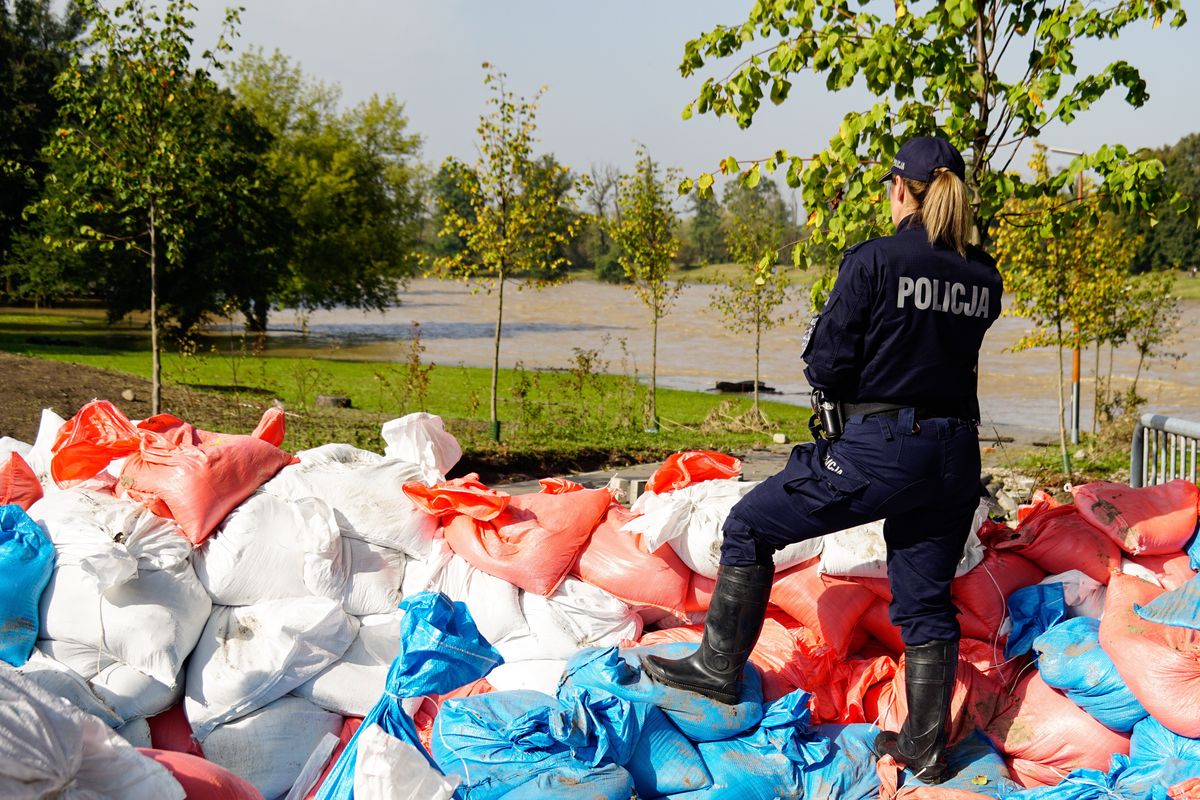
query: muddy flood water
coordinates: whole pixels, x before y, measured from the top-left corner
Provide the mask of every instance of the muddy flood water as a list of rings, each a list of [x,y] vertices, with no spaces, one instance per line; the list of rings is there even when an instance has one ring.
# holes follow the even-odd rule
[[[400,360],[413,321],[419,322],[425,361],[447,366],[490,366],[494,331],[495,295],[475,294],[462,284],[423,279],[412,282],[399,307],[381,313],[340,310],[314,312],[308,319],[308,336],[301,336],[299,317],[284,311],[273,316],[268,348],[275,355],[316,355],[369,360]],[[501,366],[510,367],[521,361],[526,368],[566,368],[574,359],[574,348],[597,350],[607,365],[604,371],[649,376],[651,347],[648,311],[627,288],[588,281],[579,281],[539,291],[506,289]],[[1016,438],[1020,442],[1056,436],[1058,413],[1055,385],[1059,365],[1053,347],[1015,353],[1008,350],[1031,327],[1027,320],[1003,316],[988,333],[981,358],[980,394],[985,430]],[[710,286],[686,285],[669,315],[660,321],[658,351],[658,385],[689,390],[712,390],[718,380],[736,381],[753,379],[753,336],[729,333],[709,304]],[[1146,411],[1200,420],[1200,302],[1184,301],[1182,333],[1171,349],[1188,354],[1178,361],[1156,360],[1144,367],[1138,390],[1147,400]],[[770,398],[807,406],[808,390],[799,356],[807,314],[764,334],[760,379],[780,392]],[[1083,359],[1081,427],[1091,430],[1094,351],[1087,351]],[[1127,384],[1137,368],[1137,353],[1130,346],[1116,351],[1113,374],[1119,387]],[[1107,374],[1107,349],[1102,360],[1102,374]]]

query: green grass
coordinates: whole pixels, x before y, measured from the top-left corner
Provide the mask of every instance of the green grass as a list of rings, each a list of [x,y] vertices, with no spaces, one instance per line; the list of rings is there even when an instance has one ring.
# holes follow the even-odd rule
[[[412,369],[408,364],[309,357],[254,356],[240,338],[207,340],[192,353],[166,348],[163,357],[163,382],[198,424],[247,427],[275,397],[291,412],[287,445],[295,450],[337,440],[380,450],[379,427],[381,421],[418,410],[440,415],[468,452],[484,458],[538,458],[548,463],[626,461],[657,458],[679,449],[706,448],[733,451],[768,443],[773,432],[785,431],[794,439],[806,432],[807,408],[778,403],[761,404],[770,424],[753,431],[744,424],[751,399],[659,388],[658,396],[659,433],[646,433],[644,422],[648,389],[628,376],[595,374],[589,372],[504,370],[499,377],[498,402],[503,437],[499,446],[489,440],[489,369],[439,366]],[[95,313],[77,310],[30,313],[0,309],[0,350],[105,369],[149,379],[151,364],[145,330],[132,325],[109,326]],[[349,411],[314,408],[317,394],[350,396],[355,408]],[[214,394],[238,413],[213,420]]]

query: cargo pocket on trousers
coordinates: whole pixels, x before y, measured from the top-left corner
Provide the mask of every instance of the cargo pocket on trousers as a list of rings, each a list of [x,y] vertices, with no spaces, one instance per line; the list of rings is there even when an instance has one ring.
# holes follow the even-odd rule
[[[819,440],[810,447],[796,448],[789,463],[784,487],[790,494],[804,496],[810,512],[818,512],[828,507],[841,504],[864,493],[870,482],[851,464],[838,461],[836,454],[831,453],[830,442]],[[805,452],[798,458],[800,449]]]

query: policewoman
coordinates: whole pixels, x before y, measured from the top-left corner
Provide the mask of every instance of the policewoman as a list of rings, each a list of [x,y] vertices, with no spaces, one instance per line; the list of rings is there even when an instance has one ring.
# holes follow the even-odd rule
[[[977,360],[983,337],[1000,313],[1002,280],[991,257],[967,243],[972,226],[962,155],[944,139],[920,136],[903,144],[886,176],[895,235],[869,240],[847,250],[826,306],[810,327],[802,355],[824,427],[815,442],[795,447],[785,468],[753,489],[733,508],[723,528],[721,563],[700,648],[680,661],[647,656],[642,667],[655,680],[729,703],[737,703],[742,669],[760,633],[772,585],[774,552],[790,544],[883,518],[892,598],[889,612],[905,643],[908,716],[899,732],[881,732],[875,742],[877,755],[890,754],[929,784],[947,779],[944,754],[960,632],[950,588],[980,496],[980,458],[978,441]]]

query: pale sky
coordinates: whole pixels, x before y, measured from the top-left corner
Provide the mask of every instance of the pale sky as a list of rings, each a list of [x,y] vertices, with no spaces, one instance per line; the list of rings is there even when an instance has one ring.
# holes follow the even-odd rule
[[[299,62],[307,75],[341,85],[350,105],[374,93],[395,95],[405,106],[411,130],[423,136],[422,160],[434,166],[448,155],[474,161],[474,131],[486,97],[480,63],[489,60],[507,73],[511,90],[528,95],[547,84],[539,116],[540,148],[573,169],[585,172],[592,163],[612,163],[627,171],[633,166],[635,142],[644,143],[654,158],[692,174],[713,170],[723,157],[762,158],[782,146],[797,154],[810,154],[823,148],[847,110],[868,107],[865,89],[830,94],[813,75],[797,84],[782,107],[764,105],[750,130],[740,131],[733,119],[699,115],[685,122],[679,112],[700,86],[702,78],[682,78],[677,70],[684,42],[718,23],[741,23],[751,4],[744,0],[400,0],[243,0],[246,6],[235,53],[251,46],[280,51]],[[1119,142],[1131,147],[1167,145],[1200,128],[1200,106],[1193,81],[1200,65],[1200,18],[1180,29],[1134,25],[1118,43],[1080,51],[1079,71],[1094,71],[1119,57],[1141,68],[1152,98],[1141,110],[1126,106],[1119,90],[1077,118],[1073,125],[1045,131],[1042,142],[1059,147],[1091,150],[1102,144]],[[195,34],[197,52],[214,44],[225,2],[195,0],[200,7]],[[1070,157],[1055,155],[1052,165],[1065,166]],[[733,64],[723,64],[712,73],[723,76]]]

